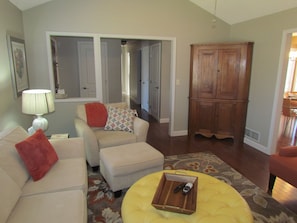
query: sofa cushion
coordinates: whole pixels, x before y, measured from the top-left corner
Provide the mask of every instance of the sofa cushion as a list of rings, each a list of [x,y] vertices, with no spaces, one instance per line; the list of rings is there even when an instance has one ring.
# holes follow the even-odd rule
[[[34,134],[23,141],[16,144],[15,146],[18,152],[25,164],[27,169],[32,177],[34,181],[36,181],[42,178],[57,161],[58,157],[54,149],[41,129],[38,129]]]
[[[73,223],[87,223],[87,211],[86,198],[82,191],[78,190],[72,190],[70,191],[66,191],[53,193],[49,193],[32,196],[25,197],[21,197],[14,210],[9,217],[7,223],[60,223],[70,222]]]
[[[86,103],[85,106],[86,114],[87,118],[87,122],[90,127],[104,127],[106,123],[108,115],[107,112],[107,110],[104,104],[98,102],[95,102],[91,103]]]
[[[137,115],[136,111],[131,109],[125,109],[109,106],[108,109],[108,117],[107,122],[104,129],[107,130],[121,131],[125,131],[133,133],[133,125],[134,119]]]
[[[15,144],[25,139],[29,136],[27,132],[22,128],[18,126],[12,129],[6,130],[0,133],[0,167],[18,184],[21,189],[30,176],[27,170],[16,149],[15,148]]]
[[[21,194],[21,190],[19,186],[8,176],[4,170],[0,168],[0,180],[1,184],[0,197],[1,202],[0,203],[0,222],[5,222],[12,211],[19,198]]]
[[[103,148],[120,145],[132,143],[135,143],[137,140],[137,136],[129,132],[121,131],[105,131],[99,130],[94,132],[96,136],[99,148]]]
[[[55,192],[61,191],[72,190],[76,189],[81,190],[86,194],[87,192],[87,174],[86,163],[85,159],[79,158],[74,158],[72,159],[68,159],[58,160],[54,166],[50,170],[43,178],[37,181],[34,181],[31,179],[26,183],[22,189],[22,196],[34,195],[35,194]]]

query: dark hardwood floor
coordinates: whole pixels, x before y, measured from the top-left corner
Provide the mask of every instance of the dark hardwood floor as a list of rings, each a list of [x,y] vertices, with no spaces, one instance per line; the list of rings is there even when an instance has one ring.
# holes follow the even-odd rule
[[[193,153],[203,151],[210,151],[216,155],[255,184],[267,192],[269,173],[269,165],[268,160],[269,156],[257,150],[246,144],[239,146],[235,146],[232,139],[227,139],[219,140],[215,138],[207,138],[197,135],[191,139],[187,136],[170,137],[168,133],[169,124],[160,124],[145,112],[139,110],[139,116],[149,121],[150,125],[147,138],[147,142],[165,155],[164,156],[188,153]],[[286,206],[297,214],[297,189],[289,184],[277,178],[274,189],[272,193],[272,196],[281,203]]]

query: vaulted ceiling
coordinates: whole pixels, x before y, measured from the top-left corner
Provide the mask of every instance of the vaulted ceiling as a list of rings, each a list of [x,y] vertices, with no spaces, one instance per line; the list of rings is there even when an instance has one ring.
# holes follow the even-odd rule
[[[189,0],[212,14],[216,14],[216,16],[224,21],[229,24],[234,24],[272,14],[283,11],[289,9],[297,7],[297,0]]]
[[[21,10],[26,10],[42,4],[53,0],[9,0],[9,1]]]
[[[219,18],[231,25],[256,18],[279,12],[283,11],[288,9],[297,7],[297,0],[188,0],[190,1]],[[22,11],[39,5],[54,0],[8,0],[12,3],[18,7]]]

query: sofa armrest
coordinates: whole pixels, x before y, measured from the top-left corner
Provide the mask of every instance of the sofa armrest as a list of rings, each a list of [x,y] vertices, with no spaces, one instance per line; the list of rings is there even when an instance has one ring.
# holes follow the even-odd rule
[[[79,158],[84,158],[85,160],[85,154],[83,140],[82,138],[76,137],[77,138],[58,139],[51,139],[49,140],[52,145],[54,148],[59,158],[60,159]]]
[[[149,125],[150,124],[146,121],[140,118],[136,117],[135,116],[134,123],[134,133],[137,137],[137,142],[144,142],[146,141]]]
[[[78,136],[83,138],[84,144],[85,153],[86,159],[91,167],[94,167],[99,165],[99,159],[98,157],[99,151],[97,139],[94,132],[87,124],[87,123],[82,120],[76,117],[74,121],[76,132]]]
[[[291,157],[297,157],[297,146],[288,146],[280,148],[279,153],[280,156]]]

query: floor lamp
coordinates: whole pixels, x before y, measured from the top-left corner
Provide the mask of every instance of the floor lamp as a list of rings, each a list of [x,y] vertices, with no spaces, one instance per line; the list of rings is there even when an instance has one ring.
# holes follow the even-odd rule
[[[46,131],[48,127],[48,121],[41,115],[46,114],[52,112],[55,110],[54,101],[52,93],[50,90],[40,89],[33,89],[29,90],[26,90],[22,92],[22,112],[26,114],[35,115],[37,117],[33,120],[32,125],[28,130],[29,134],[33,134],[36,130],[41,129],[44,131]]]

